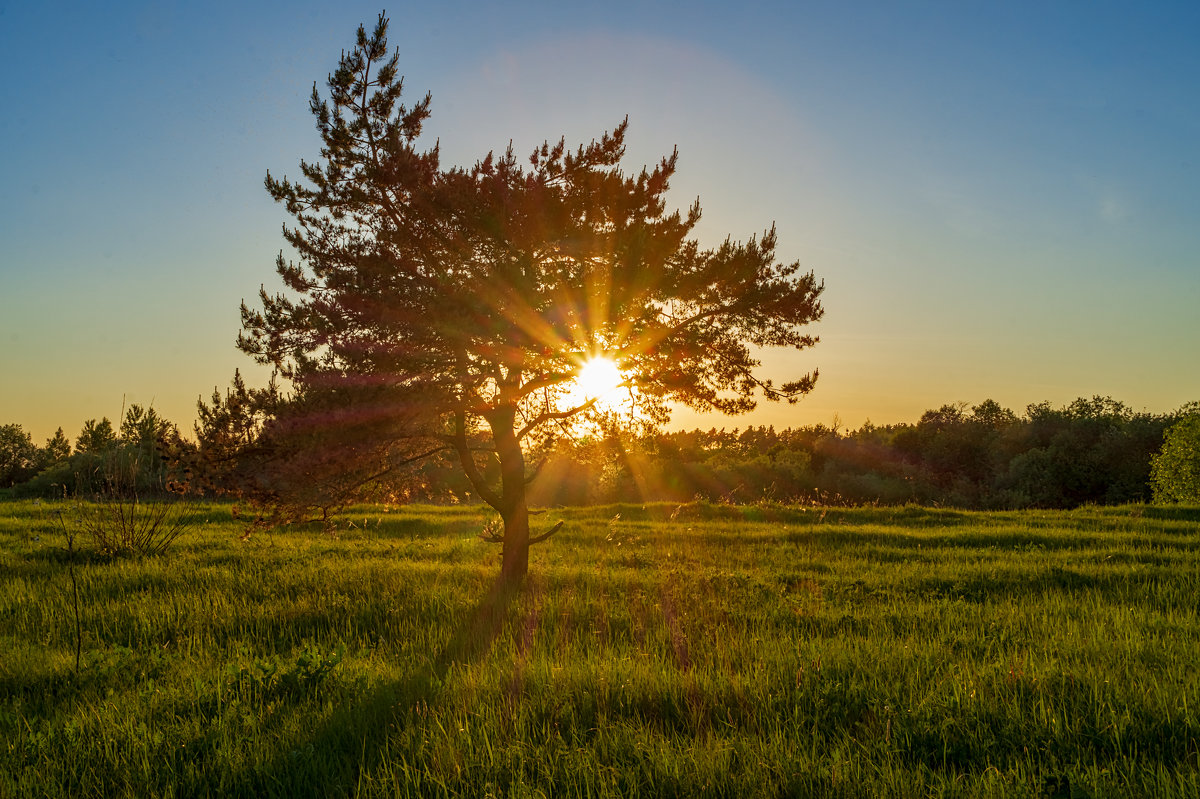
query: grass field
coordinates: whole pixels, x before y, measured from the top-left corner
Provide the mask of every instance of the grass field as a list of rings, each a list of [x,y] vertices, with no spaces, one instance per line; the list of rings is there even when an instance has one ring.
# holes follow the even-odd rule
[[[331,536],[315,528],[256,533],[244,541],[227,505],[205,506],[166,556],[108,560],[84,549],[69,556],[54,504],[7,502],[0,512],[0,797],[297,796],[1200,796],[1200,509],[1131,506],[1060,512],[974,513],[913,508],[839,510],[709,506],[631,506],[550,511],[542,521],[565,520],[562,532],[534,550],[526,589],[512,597],[490,591],[500,552],[476,537],[486,517],[477,508],[354,509]],[[81,663],[76,674],[72,574],[79,592]]]

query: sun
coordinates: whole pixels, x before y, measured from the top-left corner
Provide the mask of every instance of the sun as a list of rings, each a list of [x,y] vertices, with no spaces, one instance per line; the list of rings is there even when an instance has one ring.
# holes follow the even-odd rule
[[[574,392],[583,397],[585,401],[593,399],[601,400],[618,389],[621,385],[624,379],[617,365],[609,358],[597,356],[582,363],[575,380],[576,387]]]
[[[561,385],[555,401],[557,411],[570,411],[593,410],[604,416],[619,417],[633,422],[638,414],[638,394],[632,376],[623,372],[616,361],[601,354],[574,360],[575,374],[573,379]],[[574,421],[582,429],[595,429],[595,420],[584,414]]]

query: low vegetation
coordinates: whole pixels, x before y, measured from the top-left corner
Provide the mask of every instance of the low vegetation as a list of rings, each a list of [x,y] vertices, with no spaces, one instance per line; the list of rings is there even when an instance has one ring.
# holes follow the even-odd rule
[[[156,558],[116,557],[67,545],[55,502],[0,505],[0,796],[687,796],[1200,796],[1200,618],[1200,508],[1133,505],[1065,511],[975,512],[911,507],[830,509],[753,505],[626,505],[550,511],[541,519],[565,524],[553,543],[535,550],[532,574],[519,594],[492,593],[498,551],[477,538],[488,519],[479,507],[354,508],[337,518],[334,533],[299,525],[248,536],[227,505],[200,505],[171,549]]]

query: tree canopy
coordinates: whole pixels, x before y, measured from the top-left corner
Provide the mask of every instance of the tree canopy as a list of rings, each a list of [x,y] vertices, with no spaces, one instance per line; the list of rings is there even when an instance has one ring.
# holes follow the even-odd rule
[[[803,328],[821,317],[821,283],[795,263],[778,262],[774,226],[758,237],[705,249],[691,235],[701,213],[698,200],[684,213],[667,211],[665,197],[678,160],[675,152],[634,175],[621,170],[628,120],[587,144],[569,150],[564,140],[543,143],[523,164],[510,146],[467,167],[443,167],[437,145],[422,150],[417,142],[430,115],[431,97],[403,106],[397,53],[387,54],[387,19],[381,15],[372,34],[360,26],[354,48],[342,55],[324,98],[314,84],[310,105],[322,143],[319,162],[300,162],[301,180],[266,178],[266,188],[295,221],[283,231],[296,256],[279,255],[276,268],[288,292],[260,294],[260,309],[243,305],[240,347],[263,363],[273,364],[313,410],[296,424],[336,429],[335,440],[354,441],[356,427],[373,429],[371,458],[396,464],[443,447],[453,451],[479,497],[495,508],[504,521],[504,576],[518,580],[525,574],[530,536],[526,503],[527,457],[584,417],[613,423],[616,412],[571,391],[583,363],[599,356],[615,362],[624,381],[623,422],[652,427],[668,419],[669,403],[733,414],[752,410],[758,397],[793,402],[814,387],[816,370],[779,384],[759,373],[758,347],[808,348],[818,341]],[[498,480],[484,476],[489,457],[498,465]],[[351,460],[360,448],[349,446],[340,454]]]
[[[1182,409],[1180,420],[1167,431],[1161,451],[1151,459],[1151,483],[1156,501],[1168,503],[1179,502],[1200,502],[1200,403],[1193,403]]]
[[[0,487],[10,486],[27,479],[36,472],[35,466],[38,455],[38,450],[31,436],[18,424],[5,424],[0,427]]]

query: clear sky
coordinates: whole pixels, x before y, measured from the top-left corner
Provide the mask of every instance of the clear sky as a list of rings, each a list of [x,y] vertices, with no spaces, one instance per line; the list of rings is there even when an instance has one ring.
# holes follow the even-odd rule
[[[684,208],[698,195],[704,207],[700,240],[745,239],[776,223],[782,257],[799,260],[827,282],[819,346],[802,354],[763,354],[770,374],[782,380],[819,366],[817,389],[798,406],[764,404],[748,418],[677,416],[687,426],[779,425],[914,421],[925,408],[992,398],[1020,412],[1028,403],[1108,394],[1138,409],[1165,413],[1200,395],[1200,3],[783,2],[605,2],[438,2],[387,8],[412,99],[433,92],[429,139],[440,138],[446,163],[469,163],[512,140],[521,153],[546,140],[588,141],[629,115],[632,171],[679,146],[680,163],[671,198]],[[297,176],[299,158],[316,159],[319,144],[306,103],[314,81],[323,82],[360,23],[372,24],[381,7],[361,2],[0,2],[0,424],[19,422],[41,443],[60,424],[73,439],[87,418],[119,415],[123,402],[149,404],[190,432],[197,397],[227,384],[235,368],[262,375],[234,346],[240,300],[280,285],[272,267],[287,217],[262,188],[264,174]]]

